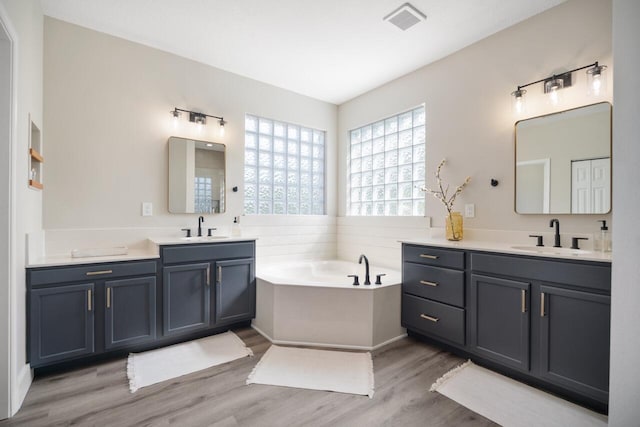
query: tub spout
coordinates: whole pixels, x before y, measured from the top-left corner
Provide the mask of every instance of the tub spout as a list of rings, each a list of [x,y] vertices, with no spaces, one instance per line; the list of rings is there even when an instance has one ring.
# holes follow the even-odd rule
[[[362,264],[363,258],[365,262],[365,278],[364,285],[371,285],[370,279],[369,264],[367,257],[363,254],[361,254],[359,258],[359,264]]]

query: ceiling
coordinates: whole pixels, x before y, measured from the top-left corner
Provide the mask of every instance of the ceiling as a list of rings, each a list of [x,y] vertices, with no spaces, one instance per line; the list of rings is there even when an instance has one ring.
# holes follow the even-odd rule
[[[411,4],[427,16],[426,20],[403,32],[382,18],[403,4],[404,0],[106,0],[42,0],[45,15],[166,51],[244,76],[331,103],[340,104],[378,86],[446,56],[490,35],[561,3],[566,0],[412,0]]]

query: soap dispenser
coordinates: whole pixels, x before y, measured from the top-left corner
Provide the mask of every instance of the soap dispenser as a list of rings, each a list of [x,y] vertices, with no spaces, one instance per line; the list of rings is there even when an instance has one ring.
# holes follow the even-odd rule
[[[240,237],[241,235],[241,229],[239,223],[239,217],[235,215],[232,227],[232,236],[235,237]]]
[[[603,224],[600,228],[600,233],[595,236],[594,243],[594,250],[602,252],[611,252],[612,247],[611,236],[605,220],[597,220]]]

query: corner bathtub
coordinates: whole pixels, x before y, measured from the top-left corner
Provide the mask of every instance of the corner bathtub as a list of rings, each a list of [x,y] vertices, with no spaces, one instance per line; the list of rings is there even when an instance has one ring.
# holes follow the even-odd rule
[[[344,261],[332,260],[328,261],[306,261],[272,264],[257,267],[256,317],[251,325],[274,344],[282,344],[372,350],[407,335],[401,325],[400,315],[401,299],[401,276],[398,271],[370,266],[371,282],[375,282],[376,274],[384,273],[381,285],[363,285],[366,266]],[[360,277],[360,286],[352,286],[353,279],[346,276],[357,273]]]

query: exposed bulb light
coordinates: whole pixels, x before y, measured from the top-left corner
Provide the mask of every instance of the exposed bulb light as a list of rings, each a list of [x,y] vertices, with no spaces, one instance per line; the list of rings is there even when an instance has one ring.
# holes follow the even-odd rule
[[[220,137],[224,137],[225,133],[225,127],[226,121],[222,118],[220,118],[219,123],[219,131]]]
[[[545,82],[545,92],[549,94],[549,99],[552,105],[558,105],[560,101],[560,97],[559,90],[564,87],[564,83],[562,79],[555,77]]]
[[[587,93],[588,95],[597,97],[606,94],[606,68],[608,68],[604,65],[600,66],[597,61],[594,66],[586,71],[587,77]]]
[[[526,109],[526,105],[524,95],[526,94],[526,90],[518,88],[518,89],[510,94],[513,96],[512,101],[512,107],[515,114],[522,114]]]
[[[177,109],[173,109],[175,110],[170,111],[170,113],[172,117],[172,121],[173,129],[177,129],[179,124],[179,121],[181,114]]]

